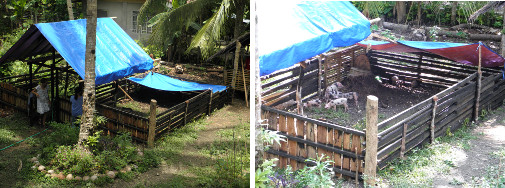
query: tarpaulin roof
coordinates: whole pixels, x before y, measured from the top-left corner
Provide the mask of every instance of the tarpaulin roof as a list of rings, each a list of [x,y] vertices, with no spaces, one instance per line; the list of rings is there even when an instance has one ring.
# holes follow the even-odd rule
[[[96,84],[98,85],[110,82],[130,75],[134,73],[144,72],[153,68],[153,61],[150,57],[115,21],[110,18],[97,18],[96,47],[95,51],[96,57]],[[35,25],[42,34],[80,76],[84,79],[85,75],[86,19],[47,23],[41,23]]]
[[[152,72],[147,74],[144,78],[137,78],[133,77],[127,78],[130,80],[145,86],[155,89],[167,91],[194,91],[212,89],[213,93],[219,92],[225,90],[226,86],[219,85],[203,84],[198,83],[194,82],[183,81],[164,75]]]
[[[289,67],[294,64],[325,52],[333,48],[347,46],[354,44],[366,38],[370,33],[370,22],[350,2],[344,1],[305,1],[295,0],[293,1],[258,1],[257,16],[258,16],[257,33],[257,41],[261,76],[269,74],[277,70]]]
[[[471,44],[461,43],[439,42],[411,41],[398,41],[394,43],[382,41],[362,41],[357,44],[365,48],[370,43],[372,50],[395,52],[406,52],[410,53],[417,52],[427,52],[439,55],[454,61],[469,65],[478,66],[479,58],[479,53],[478,51],[479,45],[483,46],[482,51],[482,59],[481,63],[483,67],[494,67],[503,66],[505,62],[505,59],[482,43],[475,43]]]

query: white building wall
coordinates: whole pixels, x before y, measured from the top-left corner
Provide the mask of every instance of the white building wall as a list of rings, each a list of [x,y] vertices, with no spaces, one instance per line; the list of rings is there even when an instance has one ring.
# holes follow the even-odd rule
[[[119,26],[131,37],[135,40],[139,40],[139,32],[133,32],[134,27],[133,24],[133,11],[138,11],[142,5],[143,1],[136,1],[130,2],[118,0],[108,0],[110,1],[99,0],[97,3],[97,10],[107,11],[107,17],[116,17],[114,19]],[[141,37],[144,38],[148,37],[148,34],[142,32]]]

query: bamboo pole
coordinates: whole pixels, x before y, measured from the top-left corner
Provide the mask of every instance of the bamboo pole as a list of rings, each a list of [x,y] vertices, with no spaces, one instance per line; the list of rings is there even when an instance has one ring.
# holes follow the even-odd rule
[[[434,96],[433,99],[433,104],[432,117],[430,129],[431,135],[430,133],[431,138],[431,142],[432,144],[434,143],[435,135],[435,122],[436,110],[438,101],[438,97],[436,96]]]
[[[474,120],[476,122],[478,122],[478,118],[479,104],[481,89],[482,72],[481,69],[481,59],[482,61],[481,54],[482,54],[481,49],[481,45],[482,45],[481,41],[479,41],[479,45],[478,49],[479,53],[479,59],[478,70],[477,88],[476,99],[475,103]]]
[[[210,89],[209,101],[208,106],[208,115],[210,116],[212,108],[210,107],[212,107],[212,103],[213,91],[214,90]]]
[[[153,99],[151,99],[150,106],[150,116],[149,121],[148,138],[148,147],[152,148],[154,146],[154,142],[156,125],[156,109],[157,101]]]
[[[133,101],[132,97],[128,95],[128,94],[120,85],[119,83],[118,86],[118,87],[129,99]]]
[[[244,65],[243,61],[241,61],[242,67],[242,71],[243,85],[245,93],[245,99],[246,105],[248,108],[248,95],[246,81],[245,76]]]
[[[401,142],[401,146],[400,157],[403,161],[405,158],[404,153],[405,155],[405,151],[406,147],[405,149],[406,140],[407,128],[408,124],[404,123],[406,124],[403,124],[403,132]]]
[[[378,130],[377,126],[378,118],[378,97],[371,95],[367,96],[366,113],[366,145],[365,162],[365,166],[364,173],[367,177],[365,181],[371,186],[375,186],[375,182],[377,163],[377,156],[378,138],[377,134]]]
[[[322,94],[321,92],[322,86],[321,79],[322,71],[321,67],[322,63],[322,56],[320,55],[317,56],[318,60],[318,79],[317,77],[318,85],[318,89],[317,93],[319,98],[323,97],[320,95]]]
[[[296,95],[296,99],[298,114],[303,115],[303,111],[302,96],[301,97],[302,89],[302,82],[304,74],[304,69],[306,66],[305,62],[300,62],[300,72],[297,85]]]

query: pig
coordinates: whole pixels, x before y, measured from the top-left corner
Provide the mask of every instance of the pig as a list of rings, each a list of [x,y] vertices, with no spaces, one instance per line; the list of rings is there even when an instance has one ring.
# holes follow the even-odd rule
[[[311,100],[307,102],[306,102],[303,104],[304,108],[320,107],[322,102],[320,102],[322,101],[318,99],[314,99],[312,100]]]
[[[358,96],[357,92],[351,92],[347,93],[339,93],[337,96],[337,98],[343,98],[350,99],[348,100],[354,99],[355,103],[356,106],[359,107],[358,104]]]
[[[391,79],[391,81],[393,85],[398,86],[398,87],[403,85],[403,80],[400,80],[398,76],[393,76]]]
[[[334,99],[338,98],[339,91],[338,90],[344,87],[340,82],[337,82],[331,85],[326,88],[325,93],[324,95],[325,99],[329,100],[330,99]]]
[[[333,110],[336,110],[336,106],[344,106],[344,109],[347,113],[348,107],[347,102],[347,98],[337,98],[339,99],[335,99],[328,102],[325,106],[326,110],[327,109],[333,108]]]

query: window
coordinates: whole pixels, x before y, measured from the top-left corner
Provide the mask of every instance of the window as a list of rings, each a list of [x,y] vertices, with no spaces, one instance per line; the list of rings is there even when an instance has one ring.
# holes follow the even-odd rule
[[[148,23],[147,22],[143,24],[140,27],[137,21],[138,15],[139,15],[139,11],[133,11],[132,14],[132,19],[133,17],[132,24],[132,29],[131,31],[135,33],[152,33],[152,27],[148,27]],[[151,18],[149,17],[146,19],[148,20]]]

